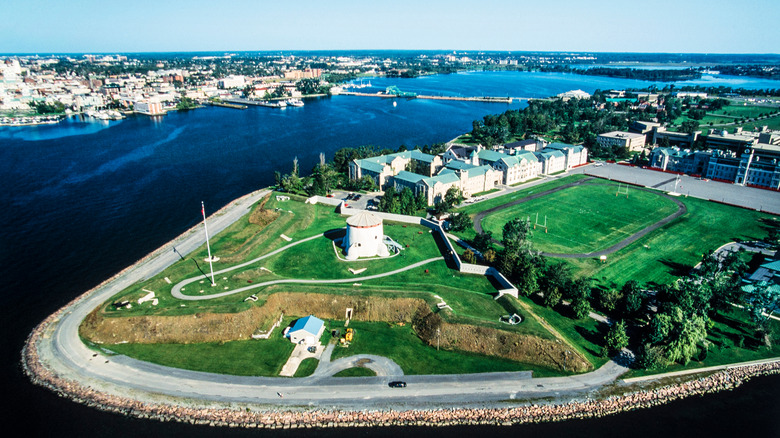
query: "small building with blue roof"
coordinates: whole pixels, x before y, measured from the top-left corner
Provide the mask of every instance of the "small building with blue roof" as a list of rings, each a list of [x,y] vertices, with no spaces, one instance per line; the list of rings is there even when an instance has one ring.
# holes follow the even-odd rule
[[[303,318],[298,319],[292,326],[287,333],[287,336],[293,344],[297,344],[312,345],[318,343],[319,340],[324,331],[324,321],[312,315],[310,315]]]

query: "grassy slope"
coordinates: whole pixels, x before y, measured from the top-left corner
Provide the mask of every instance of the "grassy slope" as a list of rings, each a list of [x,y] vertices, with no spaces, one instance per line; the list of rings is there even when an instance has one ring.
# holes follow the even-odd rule
[[[445,374],[532,370],[536,376],[551,375],[560,375],[557,372],[512,361],[473,354],[441,350],[426,345],[417,337],[410,326],[390,325],[386,323],[371,323],[352,321],[349,325],[357,331],[354,340],[348,348],[336,347],[331,358],[335,359],[360,354],[373,354],[387,357],[395,361],[403,370],[405,374]]]

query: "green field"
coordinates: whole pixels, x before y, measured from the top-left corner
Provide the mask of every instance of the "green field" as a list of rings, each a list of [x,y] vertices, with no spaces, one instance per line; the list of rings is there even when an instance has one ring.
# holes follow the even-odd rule
[[[688,210],[686,214],[642,238],[623,249],[609,256],[606,264],[602,264],[596,259],[567,259],[576,269],[579,274],[592,277],[602,286],[621,285],[631,279],[644,283],[665,284],[686,273],[701,260],[703,254],[717,248],[726,243],[737,240],[760,240],[766,236],[767,231],[761,220],[773,217],[772,215],[693,198],[680,198]]]
[[[483,229],[493,233],[494,238],[501,241],[503,225],[515,218],[530,218],[531,224],[535,227],[531,240],[536,249],[546,252],[557,253],[587,253],[605,249],[677,211],[678,207],[674,202],[656,193],[639,190],[631,187],[626,195],[616,196],[618,185],[611,183],[587,184],[570,187],[555,193],[507,208],[488,215],[482,221]],[[547,232],[543,227],[546,215]]]
[[[110,350],[133,358],[166,366],[190,370],[244,376],[277,376],[295,347],[289,340],[279,337],[273,336],[267,340],[256,340],[234,341],[222,343],[166,344],[117,344],[104,347]]]
[[[728,105],[717,111],[708,111],[702,119],[698,120],[700,129],[705,130],[712,125],[714,127],[727,125],[736,126],[742,126],[746,129],[751,129],[755,126],[772,125],[777,125],[780,121],[780,115],[776,114],[779,108],[766,106],[733,104]],[[674,125],[678,128],[685,120],[692,120],[687,116],[687,112],[673,121]],[[760,119],[747,123],[739,122],[742,119]]]
[[[415,375],[426,374],[449,374],[531,370],[537,376],[561,375],[560,372],[508,360],[469,353],[439,350],[423,343],[409,325],[401,326],[378,322],[372,323],[353,321],[349,324],[356,332],[354,340],[348,348],[336,347],[333,352],[332,359],[361,354],[372,354],[390,358],[402,368],[405,374]]]
[[[575,275],[593,277],[597,286],[612,287],[633,279],[643,283],[666,283],[685,273],[701,260],[702,254],[734,240],[760,240],[766,236],[767,230],[762,221],[775,216],[767,214],[699,199],[680,197],[680,201],[687,206],[687,213],[617,252],[607,256],[607,262],[602,264],[598,258],[561,259],[573,266]],[[542,198],[495,212],[483,219],[483,227],[494,232],[494,237],[500,240],[502,225],[513,216],[511,211],[523,218],[533,214],[532,223],[536,221],[534,208],[544,214],[541,206],[551,209],[567,209],[568,214],[559,214],[558,218],[569,218],[562,223],[548,215],[549,233],[534,229],[532,239],[535,249],[551,252],[573,253],[585,238],[603,242],[589,251],[605,248],[622,239],[631,229],[638,230],[672,213],[677,208],[671,201],[658,195],[629,188],[629,198],[622,201],[641,200],[640,205],[632,205],[630,209],[611,211],[610,202],[616,203],[622,200],[606,187],[586,184],[571,187]],[[490,208],[508,203],[526,196],[566,184],[585,177],[578,175],[559,180],[469,206],[461,210],[472,215]],[[605,191],[593,197],[583,196],[582,206],[594,204],[602,208],[597,215],[579,214],[580,207],[569,197],[584,188],[586,195],[600,187]],[[466,240],[474,237],[474,231],[457,233]],[[623,225],[625,229],[601,227],[601,223]],[[572,244],[563,251],[551,251],[565,246],[568,241]],[[659,210],[647,209],[656,202]],[[626,218],[632,218],[636,223],[627,224]],[[564,202],[555,203],[561,196]]]

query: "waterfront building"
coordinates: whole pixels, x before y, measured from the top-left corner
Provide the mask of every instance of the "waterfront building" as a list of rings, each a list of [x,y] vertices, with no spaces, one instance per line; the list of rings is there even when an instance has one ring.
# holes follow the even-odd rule
[[[135,100],[133,103],[133,109],[135,112],[147,115],[161,115],[165,114],[161,102],[157,100],[147,99],[142,99],[140,100]]]
[[[617,131],[613,131],[598,135],[597,139],[597,143],[606,148],[610,149],[616,146],[625,148],[629,151],[640,151],[644,149],[646,138],[645,134],[637,133],[633,133]]]
[[[418,150],[414,150],[379,156],[362,159],[353,160],[349,165],[349,173],[350,179],[355,180],[359,179],[366,175],[372,177],[379,188],[383,190],[392,184],[390,178],[409,168],[415,170],[415,172],[424,176],[433,176],[443,165],[441,157],[423,153]]]

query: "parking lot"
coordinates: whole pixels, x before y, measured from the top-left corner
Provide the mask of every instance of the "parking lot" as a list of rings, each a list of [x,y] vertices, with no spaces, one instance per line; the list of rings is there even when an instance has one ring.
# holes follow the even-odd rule
[[[354,192],[342,191],[335,191],[331,193],[333,198],[339,199],[344,201],[351,207],[359,209],[373,209],[368,207],[373,205],[377,205],[380,197],[381,197],[381,192],[377,192],[368,194],[362,194]]]
[[[780,193],[773,191],[696,178],[685,175],[678,176],[673,174],[633,167],[607,163],[602,166],[587,166],[585,173],[587,174],[657,189],[669,192],[675,191],[675,182],[677,182],[676,191],[682,195],[717,201],[763,211],[780,214]]]

